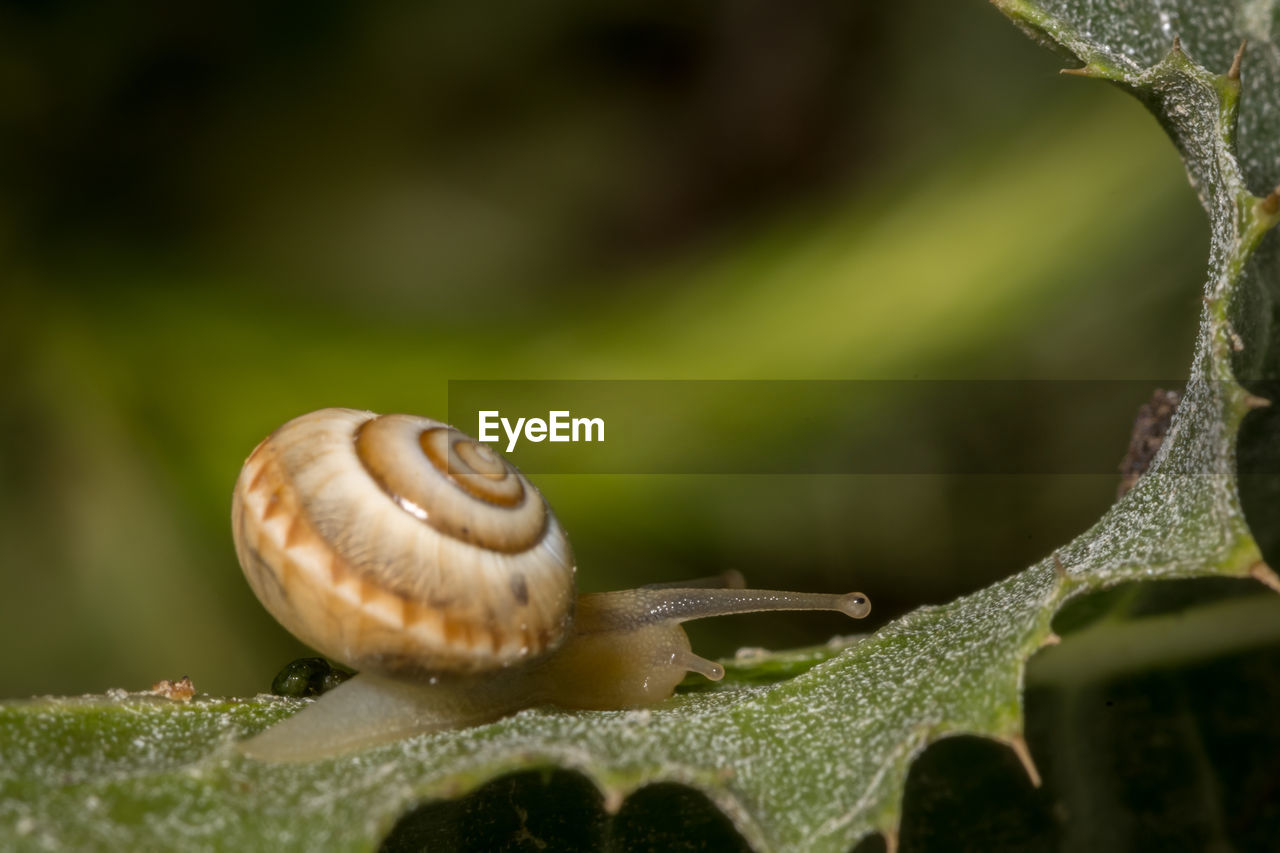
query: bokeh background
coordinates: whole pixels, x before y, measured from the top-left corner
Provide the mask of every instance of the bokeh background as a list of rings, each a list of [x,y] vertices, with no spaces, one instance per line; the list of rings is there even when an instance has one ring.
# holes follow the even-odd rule
[[[328,404],[442,415],[449,379],[1164,379],[1186,375],[1207,252],[1205,223],[1172,147],[1139,103],[1101,84],[1058,77],[1059,60],[1029,42],[987,4],[842,0],[505,4],[441,3],[378,8],[337,2],[146,9],[113,0],[0,5],[0,697],[135,688],[186,674],[209,693],[257,693],[300,648],[257,604],[238,570],[229,533],[230,490],[243,459],[261,437],[292,416]],[[944,601],[1016,571],[1092,523],[1113,498],[1128,431],[1121,411],[1112,454],[1089,476],[541,476],[537,480],[574,540],[583,588],[597,590],[739,569],[756,585],[867,591],[876,603],[875,623],[919,604]],[[819,642],[851,627],[838,617],[766,615],[691,626],[700,653]],[[1093,422],[1067,409],[1048,420],[1062,442]]]

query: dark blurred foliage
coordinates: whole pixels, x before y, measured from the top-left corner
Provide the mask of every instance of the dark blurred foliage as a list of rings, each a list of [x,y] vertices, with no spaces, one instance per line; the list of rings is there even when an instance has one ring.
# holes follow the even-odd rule
[[[20,257],[91,263],[103,253],[195,256],[201,263],[271,271],[277,283],[340,299],[377,291],[394,304],[436,305],[454,293],[449,308],[475,311],[473,288],[498,289],[506,298],[565,284],[566,267],[653,264],[655,253],[705,240],[709,233],[806,195],[844,192],[887,171],[904,171],[946,148],[959,131],[999,131],[1031,104],[1036,81],[1004,72],[1035,50],[999,32],[1000,20],[981,8],[941,12],[930,3],[752,2],[692,4],[562,2],[528,7],[443,3],[372,9],[356,4],[230,4],[201,9],[122,3],[9,3],[0,13],[6,96],[1,100],[8,240]],[[1040,57],[1034,75],[1043,77],[1053,60]]]
[[[553,181],[584,169],[618,175],[566,206],[574,216],[573,239],[605,253],[631,253],[695,236],[714,220],[811,186],[860,162],[858,149],[885,145],[855,132],[852,109],[877,92],[856,82],[886,57],[868,52],[888,16],[839,3],[681,5],[561,3],[529,8],[442,4],[385,11],[344,3],[247,5],[194,12],[157,5],[140,15],[131,4],[49,4],[12,10],[6,22],[26,97],[14,109],[15,159],[40,167],[18,174],[26,237],[56,249],[70,239],[200,240],[206,230],[239,225],[252,207],[280,205],[282,191],[308,192],[318,170],[375,180],[409,159],[427,175],[467,185],[488,151],[549,162],[596,145],[632,145],[631,162],[558,162],[552,174],[530,174],[521,182],[553,191]],[[486,189],[500,197],[520,191],[494,180]],[[584,138],[565,130],[585,123],[600,125]]]
[[[1202,218],[1171,148],[1139,106],[1113,90],[1057,77],[1058,63],[981,3],[740,2],[357,5],[229,4],[202,7],[74,2],[0,4],[0,357],[7,366],[0,381],[0,640],[7,650],[0,695],[94,691],[189,674],[202,691],[264,691],[287,658],[304,653],[255,603],[236,566],[228,529],[229,491],[245,454],[286,418],[326,404],[443,414],[448,378],[1152,378],[1153,384],[1186,374],[1207,244]],[[561,477],[538,479],[573,538],[585,588],[599,589],[740,568],[756,585],[867,591],[878,619],[973,589],[1025,566],[1094,521],[1113,496],[1117,477]],[[837,617],[760,617],[693,627],[699,651],[818,642],[850,625]],[[1051,441],[1069,442],[1083,421],[1064,411]],[[1121,430],[1101,471],[1119,462],[1129,437]]]

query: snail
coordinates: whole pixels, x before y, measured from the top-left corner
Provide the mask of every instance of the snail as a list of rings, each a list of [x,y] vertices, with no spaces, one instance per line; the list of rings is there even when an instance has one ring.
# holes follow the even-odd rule
[[[252,590],[270,613],[301,642],[360,673],[325,694],[309,707],[240,744],[241,752],[264,761],[323,758],[421,733],[478,724],[539,704],[575,709],[619,709],[649,705],[668,698],[689,670],[718,681],[725,674],[720,664],[694,655],[681,623],[690,619],[763,610],[834,610],[859,619],[870,613],[868,597],[743,589],[733,576],[601,593],[575,594],[576,569],[566,533],[538,491],[494,450],[443,423],[423,417],[332,408],[305,414],[286,423],[258,445],[243,466],[233,494],[232,523],[237,556]]]

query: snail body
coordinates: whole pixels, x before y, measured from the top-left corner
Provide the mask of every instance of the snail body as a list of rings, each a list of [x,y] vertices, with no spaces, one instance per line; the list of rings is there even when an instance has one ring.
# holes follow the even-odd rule
[[[485,722],[527,707],[548,704],[587,710],[651,705],[668,697],[689,670],[719,680],[724,669],[692,652],[681,622],[713,615],[775,609],[833,609],[859,619],[871,606],[862,594],[828,595],[740,589],[729,579],[576,595],[572,550],[557,519],[533,485],[489,447],[431,418],[325,408],[293,419],[258,445],[242,468],[233,496],[232,521],[237,557],[257,598],[288,631],[323,654],[360,672],[311,706],[241,745],[242,752],[267,760],[318,758],[419,733]]]

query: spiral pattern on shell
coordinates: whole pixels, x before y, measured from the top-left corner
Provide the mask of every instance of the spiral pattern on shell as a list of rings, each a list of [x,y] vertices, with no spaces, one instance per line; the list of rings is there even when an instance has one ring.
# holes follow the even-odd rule
[[[567,632],[574,600],[574,564],[567,538],[539,492],[493,450],[445,424],[427,418],[327,408],[292,420],[263,441],[247,459],[234,491],[232,517],[237,553],[248,581],[263,604],[294,636],[331,658],[361,670],[409,676],[494,669],[543,655],[558,646]]]

